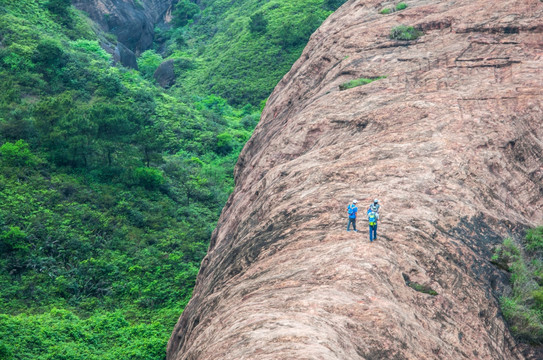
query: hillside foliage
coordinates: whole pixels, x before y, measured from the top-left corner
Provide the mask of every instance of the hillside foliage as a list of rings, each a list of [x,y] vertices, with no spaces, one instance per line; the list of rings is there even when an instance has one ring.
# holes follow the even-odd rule
[[[276,84],[298,58],[310,36],[327,17],[346,0],[310,0],[296,1],[274,0],[267,1],[257,0],[240,0],[233,5],[229,0],[203,0],[196,3],[184,0],[178,3],[174,12],[181,15],[182,21],[174,21],[174,27],[166,30],[157,30],[162,43],[157,43],[157,50],[161,51],[166,59],[175,59],[178,73],[177,83],[181,91],[203,94],[215,94],[228,100],[231,105],[242,106],[248,103],[256,106],[270,94]]]
[[[190,297],[200,263],[221,209],[233,187],[232,170],[238,154],[257,122],[260,109],[250,106],[234,109],[218,96],[181,96],[166,93],[149,82],[149,71],[142,65],[142,73],[113,66],[111,56],[101,48],[87,20],[62,1],[2,2],[0,13],[0,204],[0,314],[0,354],[2,359],[158,359],[164,357],[165,345],[175,321]],[[153,63],[153,56],[140,58],[141,62]]]
[[[157,45],[138,58],[139,72],[114,65],[112,57],[100,47],[96,27],[67,0],[0,0],[0,204],[0,359],[164,359],[167,340],[178,317],[189,300],[200,263],[221,210],[233,188],[233,167],[238,155],[258,121],[261,107],[275,84],[295,61],[313,30],[343,1],[243,1],[233,4],[224,0],[194,2],[183,0],[177,3],[171,28],[156,28]],[[167,91],[154,85],[153,73],[164,59],[173,59],[178,80],[173,88]]]
[[[504,240],[503,244],[498,247],[491,261],[511,273],[511,281],[512,289],[509,294],[504,294],[501,299],[501,306],[503,314],[513,334],[520,341],[538,345],[543,344],[543,226],[528,231],[522,244],[517,244],[510,238]]]

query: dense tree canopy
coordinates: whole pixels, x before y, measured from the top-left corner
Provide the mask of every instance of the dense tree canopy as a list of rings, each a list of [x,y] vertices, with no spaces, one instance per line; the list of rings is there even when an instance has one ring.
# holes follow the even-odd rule
[[[301,51],[310,34],[330,12],[329,6],[321,0],[259,2],[248,0],[234,4],[226,0],[182,1],[176,3],[172,28],[156,28],[156,48],[144,52],[138,59],[139,72],[114,65],[112,57],[99,44],[107,34],[99,34],[84,15],[71,8],[69,0],[0,1],[0,204],[0,359],[164,359],[166,343],[174,324],[191,295],[199,265],[219,215],[233,187],[233,167],[239,153],[257,123],[264,100]],[[153,74],[164,59],[174,59],[177,83],[167,91],[154,85]]]
[[[190,71],[179,70],[177,85],[182,91],[203,94],[215,94],[227,99],[230,104],[242,106],[248,103],[257,105],[270,94],[274,87],[300,55],[310,36],[328,15],[346,0],[309,0],[297,1],[273,0],[265,2],[258,0],[244,0],[233,3],[228,0],[198,0],[199,12],[193,11],[189,20],[181,11],[177,16],[173,28],[160,34],[165,57],[175,59],[190,59],[192,66]],[[179,3],[178,8],[183,8],[196,5],[188,0]]]

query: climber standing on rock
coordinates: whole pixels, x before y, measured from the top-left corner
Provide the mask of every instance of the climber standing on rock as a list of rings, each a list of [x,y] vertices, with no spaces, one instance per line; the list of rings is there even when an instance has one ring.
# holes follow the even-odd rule
[[[379,211],[381,206],[380,206],[378,198],[377,200],[376,198],[372,204],[371,203],[367,211],[368,216],[370,212],[374,212],[376,215],[378,221],[379,217]]]
[[[377,223],[379,219],[379,213],[380,207],[379,200],[377,199],[376,198],[372,204],[371,203],[367,211],[368,219],[369,222],[370,242],[373,242],[377,237]]]
[[[378,214],[370,209],[368,212],[369,232],[370,242],[373,242],[377,237],[377,230]]]
[[[349,218],[347,227],[347,231],[350,231],[350,226],[351,224],[353,225],[353,229],[356,233],[357,232],[356,227],[356,217],[358,209],[356,205],[357,201],[358,200],[353,200],[352,204],[348,205],[347,209],[348,211]]]

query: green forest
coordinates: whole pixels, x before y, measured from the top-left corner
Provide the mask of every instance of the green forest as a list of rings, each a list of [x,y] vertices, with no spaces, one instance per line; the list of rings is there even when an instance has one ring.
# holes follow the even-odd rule
[[[256,125],[268,95],[298,57],[312,32],[344,1],[333,0],[273,1],[180,0],[175,6],[171,26],[155,28],[155,46],[139,55],[137,71],[114,64],[112,57],[99,45],[102,37],[115,43],[114,35],[102,33],[85,14],[72,7],[69,0],[0,0],[0,359],[165,359],[165,347],[174,325],[190,297],[200,263],[207,250],[208,241],[233,186],[233,168],[241,150]],[[176,85],[166,90],[154,83],[153,73],[166,58],[175,62]]]
[[[175,1],[170,25],[155,27],[153,47],[138,55],[138,70],[121,67],[100,45],[103,39],[115,44],[115,36],[102,30],[67,0],[0,0],[0,359],[77,360],[164,359],[167,341],[177,320],[189,300],[201,262],[222,209],[234,187],[233,170],[242,147],[250,137],[270,92],[300,55],[311,34],[345,0],[239,0]],[[539,344],[543,340],[543,287],[541,258],[542,234],[540,228],[529,234],[527,255],[507,241],[494,258],[513,274],[513,293],[501,299],[505,315],[519,338]],[[152,74],[165,60],[173,60],[176,80],[170,89],[157,86]]]

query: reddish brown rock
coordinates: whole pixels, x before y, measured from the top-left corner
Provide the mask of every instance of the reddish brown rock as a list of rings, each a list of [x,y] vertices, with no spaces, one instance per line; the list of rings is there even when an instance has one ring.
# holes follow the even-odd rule
[[[506,284],[506,275],[489,262],[493,247],[506,236],[520,237],[524,228],[543,223],[543,58],[543,2],[532,0],[502,1],[479,0],[437,1],[413,0],[406,10],[388,15],[378,14],[388,1],[349,1],[328,19],[312,37],[303,54],[271,95],[255,133],[241,154],[236,170],[236,188],[224,209],[201,268],[192,299],[177,324],[168,345],[168,359],[520,359],[524,357],[505,326],[497,301]],[[354,198],[359,199],[361,214],[375,196],[384,204],[376,242],[370,245],[363,215],[358,224],[363,233],[346,232],[346,205]],[[423,37],[407,43],[387,38],[391,29],[400,24],[412,25],[424,31]],[[370,84],[343,91],[338,86],[352,79],[387,76]],[[408,279],[436,290],[436,296],[418,292],[405,284]]]

